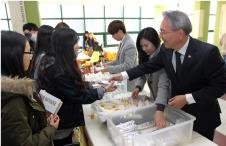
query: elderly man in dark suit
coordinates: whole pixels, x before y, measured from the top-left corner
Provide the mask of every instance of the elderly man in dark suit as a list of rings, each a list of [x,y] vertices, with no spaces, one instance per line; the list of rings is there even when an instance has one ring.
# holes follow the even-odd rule
[[[145,74],[154,72],[162,68],[166,70],[167,74],[171,81],[172,85],[172,96],[169,100],[168,104],[175,108],[181,109],[195,116],[196,118],[193,129],[210,140],[213,140],[215,128],[221,124],[220,115],[220,108],[217,99],[226,92],[226,66],[221,56],[217,47],[193,38],[189,35],[192,30],[191,22],[185,13],[178,11],[167,11],[163,13],[163,20],[160,27],[160,35],[164,43],[161,47],[160,53],[147,62],[120,74],[113,76],[110,80],[134,79]]]

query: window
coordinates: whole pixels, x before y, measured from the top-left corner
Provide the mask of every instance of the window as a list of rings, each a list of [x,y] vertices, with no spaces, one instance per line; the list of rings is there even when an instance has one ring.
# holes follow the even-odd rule
[[[114,17],[118,18],[122,18],[123,16],[123,6],[119,6],[117,5],[111,6],[107,5],[106,7],[105,5],[105,17],[110,18],[114,18]]]
[[[104,19],[86,19],[85,22],[86,26],[86,30],[90,32],[104,32]]]
[[[64,22],[70,26],[70,28],[74,29],[77,33],[83,33],[85,29],[84,26],[84,21],[81,19],[66,19],[62,21]]]
[[[140,16],[140,10],[138,5],[137,7],[131,6],[124,6],[124,17],[129,18],[139,18]]]
[[[81,5],[63,5],[62,13],[64,18],[83,18],[83,6]]]
[[[85,17],[90,18],[99,18],[97,17],[102,18],[104,17],[104,6],[90,5],[86,6],[84,6],[85,10]]]
[[[210,7],[209,22],[208,34],[208,38],[207,42],[213,44],[214,42],[214,33],[215,23],[216,15],[217,1],[213,1],[213,0],[210,2]]]
[[[132,31],[139,31],[140,29],[138,28],[140,28],[139,24],[140,20],[138,18],[136,19],[124,19],[124,23],[126,27],[127,32]],[[132,24],[134,25],[131,25]]]
[[[57,18],[61,18],[61,10],[59,5],[57,4],[39,4],[39,8],[40,16],[42,19],[49,19],[47,18],[52,19]]]
[[[1,30],[12,30],[12,27],[10,15],[9,8],[7,3],[0,3],[0,7],[1,21]]]
[[[145,4],[135,5],[96,5],[66,4],[56,4],[40,2],[39,6],[41,19],[41,24],[46,24],[50,25],[54,27],[58,22],[62,21],[66,23],[73,29],[78,32],[81,38],[79,43],[82,44],[82,37],[85,31],[93,32],[96,37],[98,42],[103,45],[104,48],[109,47],[117,48],[119,42],[115,41],[112,36],[108,34],[107,29],[110,22],[117,19],[123,21],[125,24],[127,32],[131,35],[134,41],[136,41],[136,38],[140,30],[146,27],[153,27],[158,31],[162,17],[153,18],[156,16],[155,11],[155,5],[162,5],[162,0],[154,3],[150,3],[150,5]],[[166,5],[168,10],[177,9],[181,9],[190,15],[194,9],[190,10],[192,7],[186,7],[188,2],[185,4],[181,2],[180,4],[178,0],[176,3],[169,2],[168,1]],[[193,6],[193,2],[189,2],[189,4]],[[189,12],[186,12],[188,9],[189,9]],[[48,10],[48,13],[45,11]]]
[[[142,19],[141,22],[141,28],[152,27],[154,27],[154,22],[155,24],[154,19]],[[158,28],[157,29],[158,31]]]
[[[86,31],[93,32],[96,37],[97,41],[105,47],[114,47],[118,46],[118,42],[113,39],[111,35],[108,34],[107,29],[110,22],[117,19],[122,21],[125,23],[127,31],[132,37],[136,41],[137,35],[141,28],[149,26],[152,26],[153,22],[153,11],[149,15],[150,7],[146,7],[143,11],[141,6],[112,6],[107,5],[105,6],[89,5],[83,6],[85,5],[52,4],[44,3],[44,4],[40,3],[39,8],[41,20],[41,25],[46,24],[55,27],[57,23],[62,21],[66,23],[73,29],[78,32],[81,38],[80,41],[80,47],[83,41],[82,39],[83,33]],[[48,13],[45,12],[48,10]],[[143,15],[141,16],[142,11]]]

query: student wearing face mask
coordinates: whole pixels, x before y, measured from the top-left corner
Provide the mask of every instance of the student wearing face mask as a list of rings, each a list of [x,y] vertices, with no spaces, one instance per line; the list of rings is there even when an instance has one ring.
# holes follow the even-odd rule
[[[170,82],[164,69],[163,69],[151,74],[146,74],[143,76],[138,78],[136,82],[136,86],[133,91],[132,93],[132,97],[137,100],[140,90],[141,92],[144,87],[146,81],[150,90],[150,98],[152,98],[152,100],[155,100],[155,105],[156,103],[157,107],[154,120],[155,124],[158,128],[162,128],[166,126],[166,124],[164,114],[164,108],[167,103],[167,101],[170,96]],[[138,35],[136,44],[138,53],[139,64],[141,64],[147,61],[155,56],[159,53],[160,49],[160,39],[156,30],[150,27],[147,27],[140,31]]]
[[[34,52],[36,44],[37,39],[38,27],[35,23],[27,23],[23,25],[23,30],[24,34],[27,38],[31,47],[31,52]]]

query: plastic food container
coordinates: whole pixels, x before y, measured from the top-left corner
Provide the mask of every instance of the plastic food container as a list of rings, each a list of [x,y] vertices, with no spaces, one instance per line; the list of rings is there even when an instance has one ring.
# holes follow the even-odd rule
[[[170,107],[167,106],[165,109],[166,119],[168,122],[172,123],[172,125],[165,128],[150,132],[135,134],[133,136],[133,132],[131,132],[130,136],[124,136],[122,132],[121,133],[117,125],[130,121],[135,121],[135,124],[141,125],[148,122],[153,121],[155,111],[156,107],[153,103],[152,105],[144,108],[131,111],[126,113],[122,113],[108,117],[107,122],[107,126],[108,132],[112,140],[116,146],[168,146],[179,145],[183,143],[186,143],[190,141],[192,137],[193,125],[195,118],[195,117],[191,115],[180,110],[174,109]]]
[[[116,116],[119,114],[133,113],[136,109],[143,108],[144,108],[147,106],[151,106],[151,102],[149,98],[145,94],[141,94],[139,100],[140,98],[139,102],[136,102],[130,97],[131,95],[130,91],[125,93],[116,94],[112,95],[106,95],[109,96],[101,100],[99,100],[93,103],[92,104],[91,106],[93,110],[100,122],[106,122],[108,116],[109,117]]]

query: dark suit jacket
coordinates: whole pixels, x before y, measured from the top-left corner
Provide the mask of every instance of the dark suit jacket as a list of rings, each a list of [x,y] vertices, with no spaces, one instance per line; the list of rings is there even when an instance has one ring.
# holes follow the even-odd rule
[[[221,56],[217,47],[210,44],[205,43],[190,37],[190,40],[178,78],[176,75],[172,63],[173,49],[166,49],[162,44],[160,53],[152,59],[145,63],[127,71],[129,79],[133,79],[142,75],[145,74],[154,72],[164,67],[168,76],[172,83],[172,98],[176,95],[182,95],[186,94],[191,93],[196,102],[195,104],[186,105],[181,109],[195,116],[196,120],[194,124],[194,130],[198,131],[202,131],[211,128],[216,128],[221,123],[220,118],[220,108],[217,99],[226,92],[226,69],[224,61]]]

